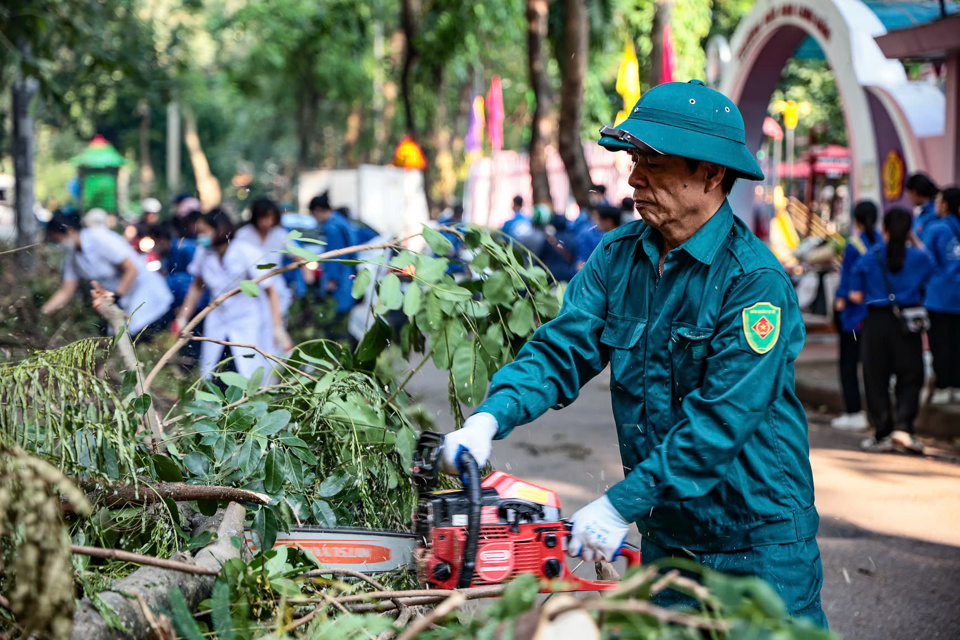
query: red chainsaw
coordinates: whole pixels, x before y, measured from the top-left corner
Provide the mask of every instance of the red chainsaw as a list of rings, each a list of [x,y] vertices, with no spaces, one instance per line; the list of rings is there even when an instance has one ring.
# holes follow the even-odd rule
[[[481,480],[478,464],[467,450],[460,451],[458,459],[463,489],[438,490],[443,436],[431,431],[420,435],[414,457],[413,474],[419,494],[412,534],[354,529],[326,529],[302,527],[278,536],[277,545],[298,545],[312,552],[326,567],[378,572],[409,566],[415,567],[423,583],[431,587],[447,589],[500,584],[511,580],[521,573],[531,573],[549,583],[544,590],[591,591],[611,589],[618,584],[614,581],[588,580],[575,575],[567,564],[565,553],[570,524],[560,517],[560,503],[556,492],[526,482],[498,470]],[[638,566],[642,559],[638,548],[625,543],[618,551],[629,567]]]

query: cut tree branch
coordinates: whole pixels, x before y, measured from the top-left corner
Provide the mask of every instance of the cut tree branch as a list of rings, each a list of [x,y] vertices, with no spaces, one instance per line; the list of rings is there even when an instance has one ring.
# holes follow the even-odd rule
[[[75,554],[127,562],[197,575],[214,576],[219,575],[219,571],[205,567],[178,561],[153,557],[115,549],[108,549],[77,545],[71,545],[71,551]]]
[[[262,493],[225,486],[203,485],[192,485],[180,482],[134,485],[110,485],[88,480],[79,480],[75,482],[92,493],[88,494],[88,498],[94,499],[99,495],[106,495],[108,508],[128,504],[147,504],[157,502],[168,498],[178,502],[194,500],[209,500],[243,502],[250,502],[260,504],[270,504],[270,497]]]
[[[143,386],[143,393],[147,392],[158,374],[174,355],[190,340],[192,330],[214,309],[218,307],[227,299],[241,292],[241,287],[237,286],[215,298],[202,310],[193,317],[183,328],[175,344],[161,357],[145,379]],[[400,246],[404,242],[421,234],[412,234],[390,242],[354,246],[326,252],[318,255],[315,260],[311,259],[301,259],[288,265],[277,267],[253,279],[252,283],[258,283],[279,274],[299,268],[311,262],[318,261],[326,261],[353,253]]]
[[[425,616],[418,619],[412,624],[399,636],[398,640],[413,640],[421,633],[426,630],[435,622],[458,608],[466,601],[466,597],[460,592],[455,592],[446,599],[435,609]]]
[[[319,379],[296,368],[290,365],[280,358],[272,354],[268,353],[256,346],[251,344],[236,343],[232,342],[200,336],[191,335],[189,340],[215,343],[229,347],[245,348],[255,351],[264,357],[297,374],[302,375],[315,383],[319,383]]]

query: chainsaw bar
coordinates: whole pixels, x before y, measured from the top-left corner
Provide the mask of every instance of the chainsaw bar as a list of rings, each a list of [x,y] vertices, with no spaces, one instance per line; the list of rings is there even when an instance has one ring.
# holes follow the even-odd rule
[[[386,572],[399,569],[414,570],[414,551],[417,546],[418,538],[415,534],[386,531],[341,528],[295,527],[289,533],[278,532],[275,546],[298,546],[313,554],[324,567],[336,569],[350,569],[366,573]],[[251,532],[246,530],[246,539],[251,548],[256,549]]]

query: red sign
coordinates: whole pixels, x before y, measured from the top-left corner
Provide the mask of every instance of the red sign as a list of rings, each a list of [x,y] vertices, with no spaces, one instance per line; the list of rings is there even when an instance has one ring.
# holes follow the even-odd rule
[[[477,572],[483,580],[493,583],[498,583],[508,577],[514,568],[513,544],[509,542],[494,542],[483,545],[478,552],[477,561]]]

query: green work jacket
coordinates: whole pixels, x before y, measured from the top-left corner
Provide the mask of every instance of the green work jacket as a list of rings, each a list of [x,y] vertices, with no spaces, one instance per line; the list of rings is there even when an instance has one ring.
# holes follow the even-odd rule
[[[610,389],[625,479],[611,487],[606,494],[623,517],[660,545],[703,552],[741,549],[765,544],[794,542],[814,538],[820,521],[816,512],[805,413],[794,392],[794,363],[806,336],[794,289],[776,258],[733,213],[726,201],[712,218],[685,243],[666,254],[662,277],[658,272],[660,233],[638,220],[607,234],[582,270],[570,282],[558,317],[540,327],[514,360],[493,377],[486,400],[477,410],[495,415],[499,425],[498,439],[549,410],[574,402],[582,386],[610,364]]]

